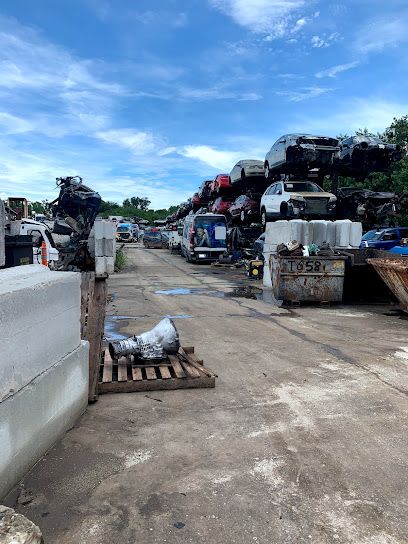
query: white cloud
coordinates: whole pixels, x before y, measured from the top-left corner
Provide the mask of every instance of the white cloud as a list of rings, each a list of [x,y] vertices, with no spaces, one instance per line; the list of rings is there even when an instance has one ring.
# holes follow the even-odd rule
[[[197,159],[202,162],[211,167],[221,170],[229,171],[232,167],[240,158],[240,152],[218,150],[213,147],[206,145],[186,145],[178,150],[178,153],[183,156],[192,159]]]
[[[394,117],[400,117],[406,114],[408,110],[408,101],[405,103],[385,100],[382,98],[374,96],[367,96],[363,98],[349,97],[346,104],[338,109],[335,113],[322,115],[320,117],[316,114],[311,117],[302,116],[297,119],[296,126],[306,126],[308,131],[326,133],[334,135],[341,133],[351,133],[361,128],[366,128],[371,132],[383,131],[392,121]],[[292,131],[295,127],[289,127]]]
[[[1,130],[3,134],[16,134],[28,132],[32,130],[34,125],[25,119],[10,114],[6,112],[0,112],[0,124]]]
[[[304,17],[297,20],[294,26],[291,30],[291,33],[295,33],[300,31],[303,27],[307,25],[308,21],[308,19]]]
[[[377,53],[382,51],[389,47],[395,47],[400,44],[408,42],[408,35],[407,31],[408,23],[408,11],[401,11],[398,15],[392,16],[386,16],[379,18],[372,19],[358,29],[357,36],[353,44],[354,51],[360,54],[364,54]]]
[[[312,48],[326,48],[336,42],[340,40],[340,34],[336,32],[332,32],[334,33],[328,34],[330,35],[324,34],[322,36],[316,35],[312,36],[311,40],[311,44]]]
[[[299,102],[305,100],[317,97],[327,93],[333,91],[333,89],[316,86],[310,86],[308,87],[304,87],[297,91],[287,90],[281,91],[277,91],[276,94],[278,95],[287,97],[289,101],[295,102]]]
[[[356,67],[360,64],[357,60],[353,62],[347,63],[334,66],[316,73],[315,77],[319,79],[326,77],[334,78],[340,73],[347,71]]]
[[[160,144],[157,138],[151,133],[140,131],[136,131],[132,129],[112,129],[105,131],[99,131],[95,133],[95,136],[102,141],[122,147],[130,150],[132,153],[137,155],[151,153],[158,150]]]
[[[281,37],[287,32],[288,20],[293,13],[306,4],[305,0],[209,0],[211,5],[232,18],[236,24],[247,28],[254,33],[266,33],[271,37]]]
[[[241,101],[255,101],[263,98],[260,94],[253,92],[245,92],[243,93],[232,90],[230,90],[227,85],[224,86],[207,88],[191,88],[181,87],[175,92],[177,93],[172,99],[191,100],[203,101],[208,100],[225,100],[225,99]]]

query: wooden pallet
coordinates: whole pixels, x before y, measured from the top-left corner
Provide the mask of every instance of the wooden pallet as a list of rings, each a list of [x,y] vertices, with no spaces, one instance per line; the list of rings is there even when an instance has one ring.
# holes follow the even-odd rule
[[[189,388],[211,388],[215,387],[216,374],[203,366],[203,361],[199,360],[194,353],[194,347],[183,347],[174,355],[168,355],[167,359],[146,365],[140,365],[138,360],[134,360],[130,357],[123,357],[118,360],[112,360],[106,348],[100,367],[100,379],[98,387],[99,393],[118,393],[142,391],[169,390]]]

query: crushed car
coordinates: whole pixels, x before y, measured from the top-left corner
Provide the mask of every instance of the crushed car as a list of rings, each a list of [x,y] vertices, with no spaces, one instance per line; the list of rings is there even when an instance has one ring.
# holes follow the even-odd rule
[[[341,141],[339,158],[338,163],[338,168],[341,174],[348,175],[364,179],[370,172],[381,171],[387,171],[393,163],[402,159],[404,155],[404,151],[399,145],[387,143],[377,137],[365,135],[355,135]]]
[[[318,168],[321,174],[329,173],[332,167],[339,155],[340,148],[338,139],[325,136],[318,136],[307,134],[289,134],[281,137],[274,144],[266,155],[264,164],[265,172],[265,177],[271,179],[280,174],[287,174],[306,175],[310,169]]]
[[[232,184],[247,180],[249,178],[262,178],[265,176],[264,163],[260,160],[248,159],[238,161],[231,171],[230,174],[231,182]]]
[[[390,221],[393,221],[397,213],[396,209],[399,198],[394,192],[378,192],[367,189],[363,189],[352,187],[340,187],[337,192],[337,210],[336,214],[338,218],[362,222],[364,230],[366,230],[376,225],[383,225]]]
[[[98,192],[83,184],[81,176],[56,177],[57,186],[60,190],[58,197],[50,204],[54,220],[53,233],[67,236],[68,240],[59,247],[59,259],[56,268],[61,270],[85,271],[94,269],[94,261],[88,249],[88,239],[101,204],[101,197]]]
[[[265,228],[266,222],[278,219],[303,218],[309,219],[313,218],[332,219],[335,215],[337,198],[334,194],[324,191],[320,186],[313,182],[309,181],[281,181],[271,185],[262,196],[260,205],[261,223]]]

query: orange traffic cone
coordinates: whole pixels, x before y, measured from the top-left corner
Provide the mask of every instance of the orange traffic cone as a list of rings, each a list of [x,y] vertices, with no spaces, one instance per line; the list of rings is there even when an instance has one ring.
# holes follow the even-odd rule
[[[47,249],[45,241],[43,241],[41,247],[41,261],[42,265],[48,266],[47,251]]]

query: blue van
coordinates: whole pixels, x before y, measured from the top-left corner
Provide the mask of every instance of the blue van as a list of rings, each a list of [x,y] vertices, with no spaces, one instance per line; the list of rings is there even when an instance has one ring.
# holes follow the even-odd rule
[[[395,227],[393,228],[382,228],[368,231],[367,233],[363,235],[360,248],[371,248],[389,250],[395,246],[400,245],[401,239],[408,238],[408,227]]]

